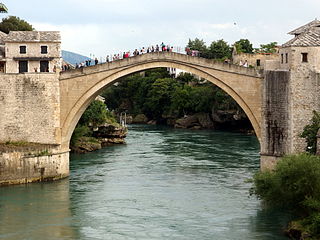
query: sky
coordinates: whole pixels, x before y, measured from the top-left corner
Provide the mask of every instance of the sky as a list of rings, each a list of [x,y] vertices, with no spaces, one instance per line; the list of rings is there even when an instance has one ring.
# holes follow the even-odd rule
[[[151,0],[57,0],[53,1],[35,0],[2,0],[9,10],[8,14],[1,13],[2,17],[17,16],[33,25],[36,30],[43,31],[60,31],[62,39],[62,49],[78,53],[87,56],[104,57],[108,54],[121,52],[163,43],[175,46],[185,47],[189,39],[202,38],[208,46],[213,41],[222,39],[231,44],[240,39],[249,39],[255,48],[267,43],[274,42],[282,44],[292,38],[288,32],[317,18],[320,19],[320,0],[270,0],[266,1],[252,0],[163,0],[159,1]]]

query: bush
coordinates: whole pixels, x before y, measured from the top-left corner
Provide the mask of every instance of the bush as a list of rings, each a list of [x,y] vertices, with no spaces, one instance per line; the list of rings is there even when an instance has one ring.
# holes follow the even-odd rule
[[[71,138],[70,143],[70,145],[75,146],[76,143],[78,139],[84,136],[90,136],[91,132],[88,126],[78,125],[77,126],[74,131]]]
[[[313,116],[311,120],[310,124],[306,125],[301,135],[301,137],[305,138],[307,142],[307,146],[306,151],[310,153],[315,154],[317,150],[317,133],[320,128],[320,114],[315,111],[313,111]]]
[[[314,235],[320,234],[320,157],[304,153],[299,155],[287,156],[280,160],[273,171],[258,172],[253,179],[254,185],[250,192],[256,194],[260,199],[267,201],[265,202],[272,206],[283,207],[303,218],[301,223],[308,231]]]

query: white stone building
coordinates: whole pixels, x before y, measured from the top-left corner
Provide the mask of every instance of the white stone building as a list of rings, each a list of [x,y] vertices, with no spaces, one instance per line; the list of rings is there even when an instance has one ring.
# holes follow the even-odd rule
[[[0,73],[13,73],[36,72],[53,72],[61,66],[61,41],[60,32],[54,31],[10,31],[8,35],[0,31]]]

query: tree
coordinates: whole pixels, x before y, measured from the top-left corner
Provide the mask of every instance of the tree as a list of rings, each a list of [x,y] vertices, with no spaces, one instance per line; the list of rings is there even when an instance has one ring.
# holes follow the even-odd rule
[[[203,57],[207,57],[208,48],[207,47],[205,43],[201,38],[201,40],[197,38],[196,38],[193,40],[189,39],[189,41],[187,47],[191,49],[189,50],[196,50],[200,52],[200,56]]]
[[[311,123],[305,126],[301,136],[302,137],[306,139],[307,143],[306,151],[312,154],[315,154],[317,150],[317,132],[319,131],[320,127],[320,113],[313,111],[313,115],[314,114],[311,120]]]
[[[29,23],[24,20],[23,20],[18,17],[14,16],[10,16],[6,18],[3,18],[1,23],[0,24],[0,31],[1,31],[8,34],[10,30],[11,31],[31,31],[35,29]]]
[[[261,47],[259,51],[265,53],[274,53],[278,50],[276,50],[277,44],[277,42],[272,42],[268,44],[261,44],[260,47]]]
[[[227,42],[222,39],[221,40],[215,41],[212,42],[209,48],[209,54],[208,52],[209,58],[210,58],[222,60],[231,57],[231,49]]]
[[[93,127],[97,127],[102,124],[106,122],[107,118],[107,111],[106,106],[103,102],[95,100],[89,105],[89,106],[83,114],[79,122],[80,122],[81,125],[87,125],[85,126],[92,125]]]
[[[235,46],[238,54],[239,53],[241,52],[244,53],[253,53],[253,49],[252,45],[248,39],[240,39],[239,41],[235,42]]]

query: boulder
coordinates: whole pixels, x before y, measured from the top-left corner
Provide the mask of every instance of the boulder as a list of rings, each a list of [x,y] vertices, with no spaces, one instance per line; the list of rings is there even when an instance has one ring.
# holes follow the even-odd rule
[[[211,116],[207,113],[198,113],[194,115],[196,116],[201,127],[206,129],[210,129],[214,128],[214,124],[210,117]]]
[[[175,124],[174,127],[177,128],[192,128],[196,126],[199,126],[198,117],[195,115],[190,115],[192,116],[187,116],[183,118],[177,119]]]
[[[146,123],[149,125],[156,125],[157,123],[157,121],[155,120],[151,120]]]
[[[140,114],[136,115],[133,119],[132,123],[145,124],[148,122],[148,118],[143,114]]]
[[[176,122],[174,126],[177,128],[181,128],[200,129],[210,129],[214,127],[214,124],[210,117],[211,116],[207,113],[197,113],[197,114],[189,116],[176,120]]]

